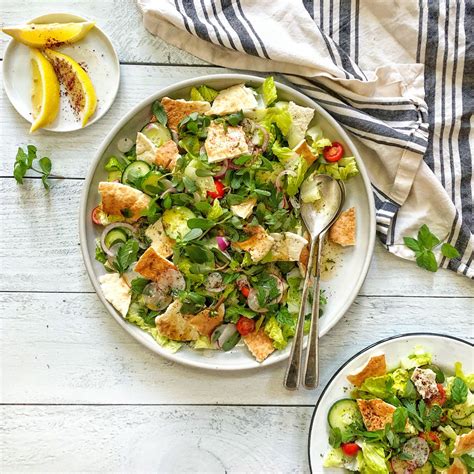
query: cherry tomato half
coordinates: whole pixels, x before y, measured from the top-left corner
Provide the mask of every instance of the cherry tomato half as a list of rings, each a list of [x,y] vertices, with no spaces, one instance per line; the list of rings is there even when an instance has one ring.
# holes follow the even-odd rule
[[[337,142],[333,142],[331,146],[326,147],[323,151],[323,155],[326,161],[330,162],[334,162],[338,161],[343,157],[344,151],[344,150],[341,144]]]
[[[251,319],[244,317],[240,317],[236,325],[237,331],[243,336],[245,336],[249,334],[254,331],[255,327],[255,322]]]
[[[439,437],[435,432],[431,431],[427,432],[424,432],[419,435],[420,437],[426,441],[427,441],[430,446],[434,447],[434,450],[438,450],[440,448],[441,442]]]
[[[438,391],[439,393],[435,395],[428,400],[428,404],[431,405],[436,404],[440,406],[443,406],[447,399],[446,392],[442,384],[437,384]]]
[[[91,218],[94,224],[99,225],[101,225],[102,224],[100,220],[100,213],[101,211],[100,206],[98,206],[94,208],[91,213]]]
[[[208,190],[207,195],[213,199],[220,199],[224,196],[225,192],[224,190],[224,186],[222,182],[216,179],[214,179],[214,183],[216,190],[217,191],[209,191]]]
[[[356,456],[360,448],[356,443],[341,443],[341,448],[344,454],[348,456]]]
[[[245,286],[243,286],[240,290],[242,295],[246,298],[248,298],[250,291],[249,287]]]

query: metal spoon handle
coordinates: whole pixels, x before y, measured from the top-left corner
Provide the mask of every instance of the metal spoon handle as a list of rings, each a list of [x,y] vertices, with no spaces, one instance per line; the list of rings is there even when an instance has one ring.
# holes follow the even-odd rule
[[[310,247],[310,251],[306,273],[303,288],[300,307],[295,334],[292,346],[288,365],[284,379],[284,387],[290,390],[295,390],[298,388],[300,376],[300,368],[303,346],[303,334],[305,315],[305,304],[307,300],[310,279],[311,277],[314,263],[315,239],[312,239]]]
[[[325,232],[323,232],[317,237],[318,247],[316,260],[315,277],[313,285],[313,293],[311,317],[311,323],[307,349],[306,353],[303,380],[303,384],[306,389],[313,389],[317,387],[319,383],[319,318],[320,296],[320,284],[321,262],[321,258],[324,242]]]

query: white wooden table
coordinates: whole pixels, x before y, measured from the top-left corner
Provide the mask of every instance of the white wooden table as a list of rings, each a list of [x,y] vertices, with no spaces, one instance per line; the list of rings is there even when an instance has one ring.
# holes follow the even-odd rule
[[[78,230],[79,199],[86,172],[101,141],[114,124],[131,107],[160,88],[183,79],[223,71],[163,43],[146,32],[133,0],[62,0],[60,10],[93,18],[111,37],[121,60],[122,80],[117,100],[104,118],[90,128],[71,134],[40,133],[28,136],[29,125],[13,109],[2,90],[0,102],[0,193],[3,203],[0,208],[1,272],[0,282],[1,352],[1,472],[103,471],[140,472],[308,472],[307,441],[310,418],[320,390],[291,393],[282,389],[283,364],[259,371],[230,374],[219,374],[184,367],[160,358],[138,344],[116,324],[101,305],[87,277],[80,253]],[[472,328],[468,314],[472,314],[474,292],[472,281],[443,270],[434,275],[390,255],[377,243],[371,269],[355,303],[337,326],[321,342],[322,387],[346,358],[375,341],[404,332],[431,331],[473,339]],[[18,145],[36,144],[40,152],[52,157],[53,168],[67,179],[54,181],[52,192],[45,193],[39,179],[30,179],[18,187],[11,175]],[[59,9],[55,2],[26,0],[2,0],[2,22],[13,24]],[[2,57],[8,37],[0,35]]]

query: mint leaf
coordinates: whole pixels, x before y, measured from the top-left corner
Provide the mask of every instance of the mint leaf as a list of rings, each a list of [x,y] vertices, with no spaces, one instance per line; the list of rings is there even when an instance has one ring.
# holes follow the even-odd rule
[[[393,415],[392,423],[392,427],[395,432],[403,432],[405,429],[408,416],[407,408],[403,407],[397,407]]]
[[[447,243],[444,243],[441,247],[441,252],[443,256],[450,259],[455,258],[459,258],[460,254],[457,249],[453,246]]]
[[[409,237],[404,237],[403,239],[406,246],[412,250],[416,252],[417,252],[421,251],[421,247],[419,243],[415,238]]]
[[[432,233],[431,232],[426,224],[423,224],[418,233],[418,240],[420,244],[424,247],[429,250],[431,250],[437,245],[440,243],[440,240]]]
[[[37,148],[33,145],[27,145],[27,164],[30,169],[33,163],[33,162],[37,157],[36,152],[37,154]]]
[[[139,295],[143,293],[144,288],[148,285],[149,282],[150,281],[144,278],[138,277],[134,278],[131,282],[131,289],[132,293]]]
[[[27,171],[30,169],[40,174],[43,185],[48,190],[50,189],[50,185],[48,181],[52,167],[51,160],[47,157],[41,158],[38,162],[40,170],[33,168],[33,163],[37,158],[37,148],[33,145],[27,145],[27,153],[20,147],[18,148],[13,171],[13,175],[18,184],[23,184],[23,179],[25,176]]]
[[[331,428],[330,431],[329,435],[329,439],[328,441],[331,447],[335,448],[339,448],[341,444],[342,440],[341,430],[338,428]]]
[[[14,166],[14,169],[13,174],[15,179],[19,184],[23,184],[23,179],[25,175],[28,168],[26,164],[25,163],[21,161],[17,161]]]
[[[158,100],[154,102],[152,107],[152,111],[158,122],[162,124],[164,126],[166,126],[168,119],[167,115],[165,110],[161,103]]]
[[[130,239],[119,247],[114,265],[118,272],[122,274],[127,270],[132,263],[136,261],[139,248],[138,242],[134,239]]]
[[[49,175],[51,171],[52,167],[51,161],[48,157],[44,157],[39,160],[39,164],[41,169],[45,174]]]
[[[441,451],[437,450],[439,451],[434,451],[430,454],[429,459],[429,460],[434,467],[439,468],[444,468],[449,466],[449,461],[445,453]]]
[[[468,388],[464,381],[460,377],[456,377],[453,382],[451,389],[451,401],[455,404],[461,404],[466,402],[468,393]]]
[[[435,256],[431,250],[424,250],[417,255],[416,260],[417,265],[423,268],[432,272],[436,272],[438,269],[438,265]]]

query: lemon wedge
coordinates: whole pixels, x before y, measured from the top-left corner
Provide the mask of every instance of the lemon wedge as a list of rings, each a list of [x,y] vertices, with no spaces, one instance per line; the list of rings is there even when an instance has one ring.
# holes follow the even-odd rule
[[[34,121],[30,129],[30,133],[49,124],[54,121],[59,111],[60,97],[60,89],[58,80],[52,65],[39,50],[31,49],[31,60],[33,76],[32,96],[33,114]]]
[[[81,117],[83,128],[86,124],[95,111],[97,104],[97,99],[94,87],[89,77],[83,68],[72,58],[64,54],[54,50],[46,49],[45,54],[51,62],[59,79],[64,86],[71,105],[75,113]]]
[[[61,23],[39,24],[29,24],[3,28],[2,30],[5,34],[9,35],[18,41],[31,47],[40,48],[56,46],[65,43],[72,43],[81,40],[94,26],[96,22],[77,22],[75,23]]]

